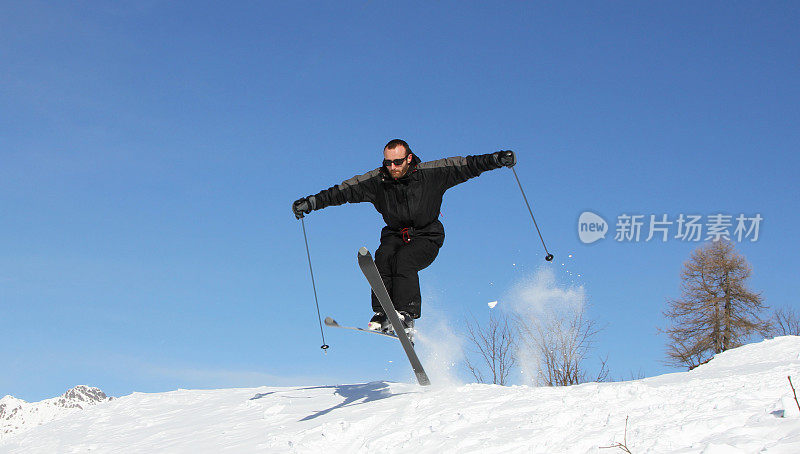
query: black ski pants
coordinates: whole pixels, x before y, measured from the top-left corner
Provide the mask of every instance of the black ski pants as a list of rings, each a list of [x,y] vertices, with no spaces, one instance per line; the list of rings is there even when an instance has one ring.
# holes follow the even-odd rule
[[[406,311],[415,318],[421,317],[421,295],[419,283],[418,272],[430,265],[438,255],[439,247],[435,242],[423,237],[412,238],[407,244],[399,235],[384,235],[381,239],[381,243],[375,254],[375,262],[388,292],[397,311]],[[384,312],[379,302],[373,292],[372,297],[372,307],[375,312]]]

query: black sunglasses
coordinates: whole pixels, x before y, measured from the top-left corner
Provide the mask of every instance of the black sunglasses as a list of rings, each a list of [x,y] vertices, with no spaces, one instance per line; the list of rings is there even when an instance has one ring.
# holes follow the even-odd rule
[[[383,162],[383,166],[385,167],[389,167],[392,163],[396,166],[402,166],[409,154],[408,154],[403,158],[401,158],[392,160],[384,159]]]

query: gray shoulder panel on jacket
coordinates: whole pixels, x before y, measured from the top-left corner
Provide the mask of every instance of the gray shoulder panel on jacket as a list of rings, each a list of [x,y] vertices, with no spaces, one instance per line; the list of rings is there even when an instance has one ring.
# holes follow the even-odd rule
[[[364,174],[355,176],[343,182],[339,185],[343,188],[347,187],[351,187],[369,180],[369,179],[380,176],[380,167]]]
[[[459,167],[467,165],[467,161],[465,157],[460,156],[451,157],[422,163],[418,164],[418,169],[431,169],[445,167]]]

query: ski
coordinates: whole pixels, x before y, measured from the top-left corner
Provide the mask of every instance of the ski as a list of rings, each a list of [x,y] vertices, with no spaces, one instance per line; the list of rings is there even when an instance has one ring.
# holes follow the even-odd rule
[[[399,338],[396,335],[380,331],[366,329],[358,327],[348,326],[339,325],[334,319],[330,317],[326,317],[324,321],[325,325],[331,327],[347,329],[369,333],[376,334],[391,338],[395,340]]]
[[[401,344],[409,360],[413,370],[420,385],[426,386],[430,384],[429,379],[423,367],[416,354],[412,343],[406,333],[392,302],[373,259],[369,251],[366,247],[361,247],[358,252],[358,262],[361,269],[394,329],[395,333]]]

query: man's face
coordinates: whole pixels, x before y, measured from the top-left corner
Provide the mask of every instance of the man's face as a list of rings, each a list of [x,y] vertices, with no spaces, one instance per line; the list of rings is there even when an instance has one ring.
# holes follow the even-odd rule
[[[411,154],[406,155],[406,150],[401,144],[392,149],[384,149],[384,159],[394,161],[394,160],[403,159],[402,164],[398,166],[393,162],[386,167],[393,179],[398,179],[405,175],[409,168],[412,158]]]

